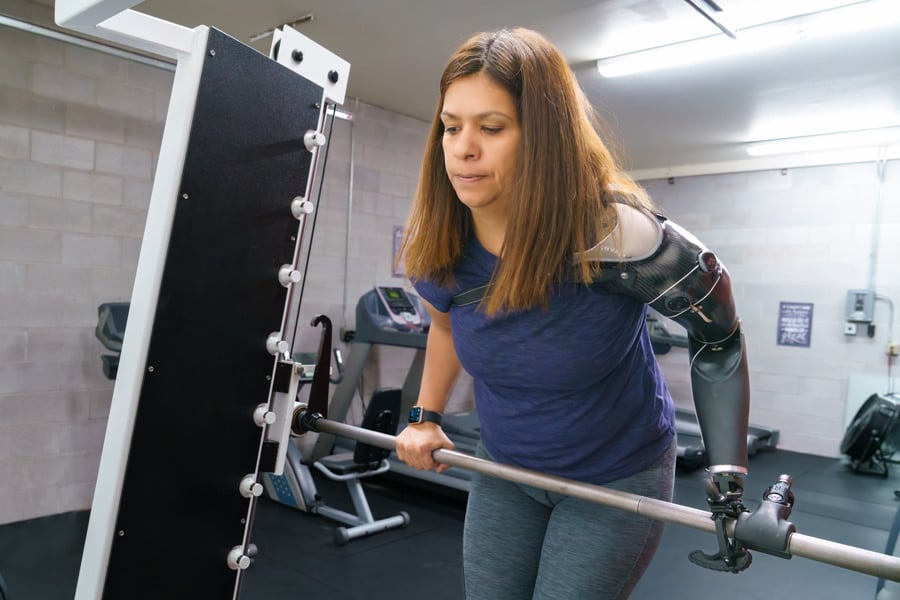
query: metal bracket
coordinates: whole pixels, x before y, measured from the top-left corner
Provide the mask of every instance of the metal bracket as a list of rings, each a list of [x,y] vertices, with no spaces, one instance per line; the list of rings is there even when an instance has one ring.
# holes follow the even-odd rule
[[[792,557],[789,548],[790,537],[796,530],[794,524],[788,521],[794,502],[794,496],[791,490],[792,478],[784,473],[776,483],[765,490],[762,502],[756,511],[739,515],[733,535],[737,541],[748,548],[787,559]]]

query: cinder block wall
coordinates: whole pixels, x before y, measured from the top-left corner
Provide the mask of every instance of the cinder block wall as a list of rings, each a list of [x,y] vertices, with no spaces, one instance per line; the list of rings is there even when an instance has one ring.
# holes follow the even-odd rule
[[[875,163],[868,163],[708,176],[643,182],[664,213],[688,228],[718,254],[730,272],[748,346],[752,395],[751,422],[780,430],[781,448],[826,456],[837,456],[848,421],[869,395],[888,391],[888,373],[893,372],[895,391],[900,392],[896,357],[890,372],[886,351],[893,317],[889,302],[900,303],[900,161],[887,162],[881,187]],[[779,302],[813,303],[813,318],[810,348],[786,346],[777,344]],[[846,290],[868,288],[873,265],[875,290],[883,299],[875,303],[875,334],[870,339],[862,328],[856,336],[844,335]],[[691,407],[687,350],[676,349],[661,358],[676,403]],[[879,215],[875,213],[880,186],[882,207]],[[900,338],[900,330],[894,322],[893,340]]]
[[[93,335],[99,302],[129,299],[173,73],[7,27],[0,27],[0,416],[0,523],[88,507],[91,499],[113,384],[102,376],[99,360],[102,348]],[[12,5],[36,20],[48,20],[52,7],[19,2]]]

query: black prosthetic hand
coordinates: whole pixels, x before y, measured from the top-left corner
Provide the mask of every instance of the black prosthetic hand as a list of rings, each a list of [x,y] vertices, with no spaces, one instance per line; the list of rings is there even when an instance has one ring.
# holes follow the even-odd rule
[[[698,549],[689,555],[690,560],[700,566],[719,571],[737,573],[749,567],[752,559],[750,553],[728,532],[740,516],[748,511],[743,504],[743,480],[740,474],[711,474],[707,480],[707,499],[716,528],[716,536],[719,548],[716,553],[708,554]]]

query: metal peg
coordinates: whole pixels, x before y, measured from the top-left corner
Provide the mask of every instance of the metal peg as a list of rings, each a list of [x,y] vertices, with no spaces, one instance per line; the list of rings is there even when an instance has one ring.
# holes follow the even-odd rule
[[[251,474],[246,474],[241,480],[239,487],[241,495],[246,498],[259,497],[264,491],[262,484],[258,482],[255,475]]]
[[[291,211],[294,217],[299,220],[303,218],[307,215],[312,213],[314,209],[313,203],[299,196],[293,199],[291,203]]]
[[[227,563],[229,568],[233,570],[244,570],[248,568],[252,562],[251,557],[244,553],[244,550],[242,546],[234,546],[229,552],[227,556]]]
[[[279,270],[278,275],[278,279],[281,285],[287,288],[292,284],[299,283],[302,279],[302,273],[298,270],[294,269],[293,265],[289,265],[285,264]]]
[[[290,347],[289,343],[281,338],[281,334],[278,332],[274,332],[269,335],[266,341],[266,348],[270,354],[275,355],[284,354],[288,353]]]
[[[326,142],[326,136],[321,132],[309,130],[304,136],[304,144],[308,151],[313,152],[317,148],[323,146]]]
[[[269,410],[268,404],[259,404],[254,411],[253,416],[254,421],[257,426],[262,427],[273,424],[277,421],[277,416],[275,412]]]

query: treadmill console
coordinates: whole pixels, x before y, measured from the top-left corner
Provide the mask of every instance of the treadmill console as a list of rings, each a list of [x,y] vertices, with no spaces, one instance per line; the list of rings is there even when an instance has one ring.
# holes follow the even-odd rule
[[[400,330],[417,330],[423,327],[423,318],[410,296],[402,287],[376,286],[375,291],[391,321],[393,327]]]
[[[375,286],[360,297],[356,307],[356,324],[354,342],[379,344],[417,348],[425,348],[428,330],[430,326],[430,317],[421,299],[414,294],[405,291],[402,287],[392,286]]]

